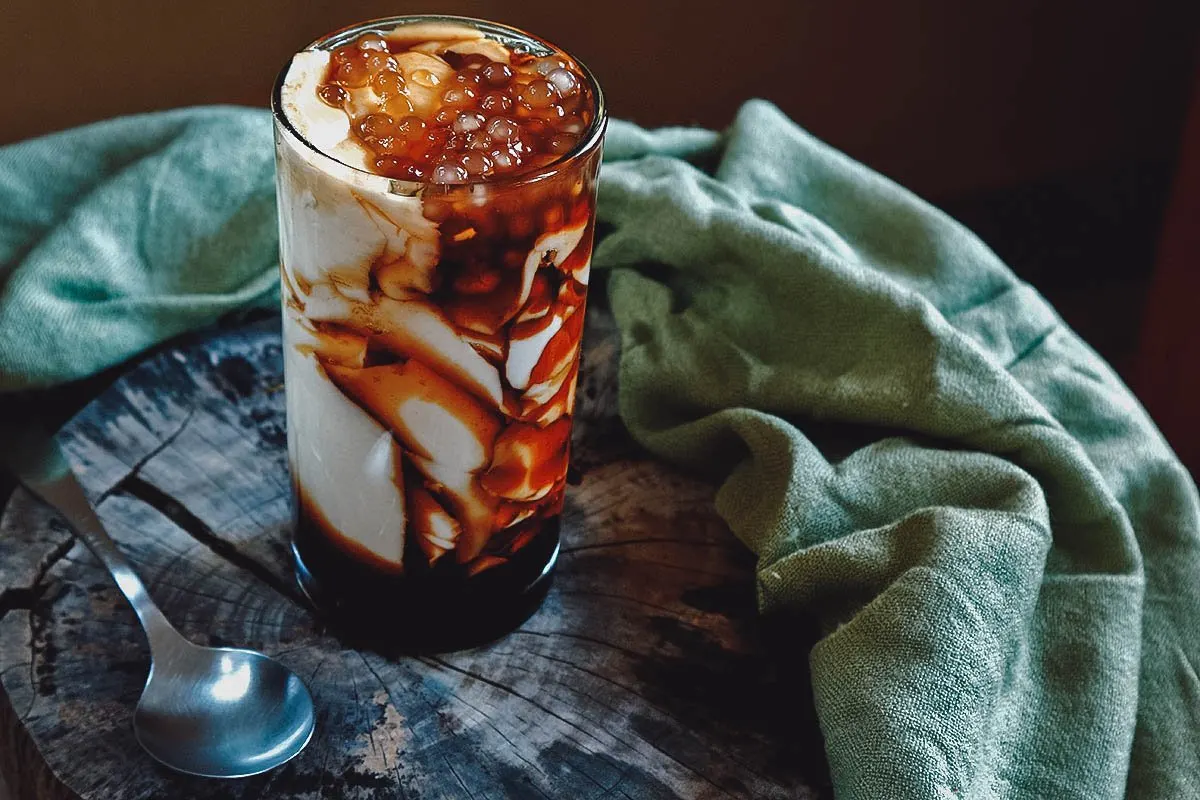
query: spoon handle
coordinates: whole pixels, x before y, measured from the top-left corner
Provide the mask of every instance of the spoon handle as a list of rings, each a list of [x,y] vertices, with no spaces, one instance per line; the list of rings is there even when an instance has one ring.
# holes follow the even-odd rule
[[[153,601],[133,567],[114,542],[95,513],[54,438],[33,429],[15,433],[9,444],[6,460],[18,479],[35,495],[59,512],[76,535],[104,565],[134,609],[154,650],[158,644],[181,638]]]

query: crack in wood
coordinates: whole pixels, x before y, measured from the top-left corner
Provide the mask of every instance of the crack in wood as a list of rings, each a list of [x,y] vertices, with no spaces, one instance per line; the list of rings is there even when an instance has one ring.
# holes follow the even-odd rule
[[[378,683],[388,701],[397,714],[400,714],[400,706],[396,705],[396,700],[391,695],[391,687],[386,684],[383,679],[361,651],[355,651],[363,665]],[[398,762],[391,765],[391,773],[396,776],[396,790],[404,796],[401,783],[400,766]],[[407,718],[401,714],[401,719],[404,724],[404,729],[408,730],[409,742],[415,738],[413,728],[409,726]],[[367,732],[371,737],[371,745],[374,746],[374,728],[368,728]],[[358,681],[354,681],[354,689],[355,697],[359,690]]]
[[[0,590],[0,620],[11,610],[32,610],[45,591],[45,577],[56,564],[65,559],[68,552],[73,548],[76,541],[75,535],[69,531],[65,531],[67,538],[56,546],[42,558],[37,567],[34,577],[28,586]]]
[[[469,796],[470,800],[474,800],[475,796],[455,770],[448,757],[443,755],[442,759],[458,783]]]
[[[320,701],[313,750],[260,782],[218,785],[150,771],[132,736],[111,733],[136,701],[145,664],[130,652],[141,633],[85,548],[77,548],[53,518],[23,497],[2,527],[20,557],[0,570],[0,609],[14,610],[0,627],[0,768],[15,778],[16,796],[66,800],[134,800],[151,797],[235,800],[269,796],[298,800],[424,797],[629,799],[803,796],[791,749],[775,746],[792,732],[790,717],[754,712],[765,692],[735,692],[726,679],[755,681],[755,666],[730,661],[758,651],[756,638],[742,636],[740,623],[754,611],[750,592],[722,587],[752,583],[753,558],[726,529],[712,507],[712,487],[649,461],[629,440],[615,447],[619,420],[590,421],[592,412],[610,413],[615,348],[600,346],[581,378],[575,435],[577,465],[588,466],[586,479],[568,495],[565,546],[557,590],[540,612],[503,644],[428,660],[357,651],[313,621],[289,574],[283,398],[264,399],[262,387],[278,383],[282,362],[277,320],[176,348],[133,370],[62,432],[65,448],[77,456],[91,490],[165,607],[220,644],[232,638],[274,643],[294,661]],[[16,712],[37,694],[24,725]],[[51,775],[60,775],[64,786],[41,790]],[[415,610],[380,607],[381,617]],[[820,752],[819,735],[802,743]],[[13,731],[30,738],[25,750]]]
[[[677,725],[678,731],[686,730],[686,724],[673,714],[659,706],[632,689],[595,672],[561,659],[556,659],[545,654],[535,652],[534,655],[571,666],[631,693],[646,702],[649,708],[657,711]],[[694,774],[704,779],[712,785],[728,795],[728,791],[699,770],[664,749],[651,739],[634,731],[634,735],[641,741]],[[591,702],[615,714],[620,714],[619,709],[603,699],[576,687],[557,681],[557,685],[561,686],[571,692],[584,696]],[[742,763],[735,757],[718,749],[714,749],[713,754],[728,758],[757,777],[762,778],[757,772]],[[610,735],[619,743],[632,750],[637,750],[631,743],[609,731]],[[559,697],[560,701],[567,702],[564,698]]]
[[[525,634],[550,639],[557,637],[561,637],[591,643],[617,651],[637,660],[645,659],[647,654],[633,650],[611,642],[591,636],[564,631],[538,631],[527,628],[519,628],[509,635]]]
[[[507,743],[515,756],[528,766],[539,773],[544,775],[545,771],[522,755],[514,742],[500,730],[493,720],[490,715],[452,690],[448,690],[448,695],[472,710],[482,718],[483,722]]]
[[[291,582],[283,580],[269,568],[241,551],[236,546],[220,537],[202,520],[168,494],[142,478],[131,474],[122,481],[121,492],[152,507],[198,542],[229,563],[247,572],[294,604],[302,608],[308,607],[298,589]]]
[[[195,405],[187,410],[183,419],[172,432],[166,436],[148,452],[141,457],[129,468],[129,472],[111,486],[103,491],[96,499],[92,506],[98,506],[108,497],[123,490],[125,482],[138,478],[142,469],[154,458],[161,453],[175,441],[184,431],[195,415]],[[141,416],[135,407],[130,407],[133,412]]]
[[[399,713],[400,707],[393,698],[390,686],[386,683],[361,651],[354,651],[367,669],[377,682],[384,693],[388,703]],[[409,741],[415,741],[416,735],[406,717],[401,713],[401,718],[405,727],[409,734]],[[399,792],[401,785],[398,764],[392,767],[397,779],[397,788]],[[426,703],[432,709],[436,712],[431,704]]]
[[[681,609],[668,607],[639,598],[615,593],[611,593],[585,589],[569,589],[564,588],[558,589],[558,593],[563,596],[596,597],[634,604],[646,608],[657,610],[686,625],[699,628],[693,621],[686,618]]]
[[[598,737],[527,695],[503,683],[471,670],[452,664],[437,656],[427,656],[421,660],[433,663],[445,669],[479,681],[524,701],[551,717],[561,722],[569,728],[575,730],[594,741],[602,747],[604,743]]]
[[[38,633],[41,626],[38,621],[40,617],[31,607],[27,615],[31,656],[28,668],[27,679],[30,690],[29,701],[25,709],[18,718],[22,724],[28,719],[39,697],[39,686],[36,675],[38,662],[42,656],[42,649],[38,644]]]

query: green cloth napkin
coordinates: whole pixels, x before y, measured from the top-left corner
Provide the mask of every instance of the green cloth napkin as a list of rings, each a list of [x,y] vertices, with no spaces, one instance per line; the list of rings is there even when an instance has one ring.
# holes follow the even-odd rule
[[[0,148],[0,391],[42,387],[86,376],[132,356],[156,342],[210,322],[226,312],[257,302],[277,303],[278,252],[273,170],[273,142],[269,114],[259,110],[209,107],[125,117]]]
[[[596,263],[616,267],[609,290],[623,339],[620,385],[621,414],[633,435],[653,453],[721,480],[717,509],[758,557],[759,600],[764,611],[786,608],[817,616],[825,633],[809,656],[815,700],[838,798],[1200,798],[1200,506],[1194,484],[1138,404],[1105,363],[1069,330],[1035,291],[1022,283],[973,234],[911,194],[809,136],[767,103],[746,104],[725,139],[711,175],[659,151],[688,155],[673,132],[645,135],[603,174],[600,213],[616,230],[598,246]],[[845,436],[820,436],[830,421],[853,424],[863,444],[848,449]]]
[[[609,294],[622,332],[621,409],[632,435],[657,455],[721,482],[717,508],[757,556],[762,609],[798,611],[820,620],[823,636],[810,652],[813,690],[838,798],[1180,798],[1200,796],[1200,502],[1191,479],[1113,372],[976,238],[940,212],[801,131],[767,103],[750,102],[724,136],[692,130],[649,132],[615,121],[609,133],[599,215],[611,230],[596,249],[595,265],[612,269]],[[0,346],[0,389],[46,385],[85,374],[236,306],[271,298],[275,260],[269,120],[261,111],[197,109],[120,120],[0,149]]]

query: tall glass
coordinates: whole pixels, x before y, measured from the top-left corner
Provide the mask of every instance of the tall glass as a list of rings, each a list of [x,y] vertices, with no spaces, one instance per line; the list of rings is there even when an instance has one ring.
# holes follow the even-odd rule
[[[596,183],[606,118],[600,88],[582,65],[595,107],[594,117],[571,151],[533,171],[456,184],[396,180],[349,166],[307,141],[282,101],[286,67],[273,94],[280,227],[284,349],[289,457],[295,501],[294,553],[299,581],[313,601],[347,632],[419,648],[453,648],[496,637],[531,614],[547,590],[557,555],[595,216]],[[514,49],[546,57],[560,50],[516,29],[477,20],[439,17],[402,17],[365,23],[329,35],[307,48],[333,50],[367,33],[427,21],[465,23]]]

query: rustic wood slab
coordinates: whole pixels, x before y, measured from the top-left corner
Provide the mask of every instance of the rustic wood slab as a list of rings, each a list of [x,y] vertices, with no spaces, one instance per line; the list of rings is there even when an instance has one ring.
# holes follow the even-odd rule
[[[713,512],[711,487],[655,463],[637,451],[615,417],[616,338],[610,318],[597,313],[589,326],[573,463],[581,481],[569,492],[558,578],[544,606],[518,630],[489,646],[437,656],[406,657],[352,649],[310,614],[294,585],[287,543],[289,512],[280,346],[276,321],[186,342],[139,365],[87,407],[62,433],[62,440],[99,514],[181,632],[200,643],[248,645],[279,657],[308,681],[319,708],[318,730],[311,746],[295,762],[264,776],[228,782],[178,777],[142,754],[131,733],[131,715],[148,670],[148,649],[132,612],[98,564],[52,514],[18,489],[0,522],[0,769],[18,800],[397,798],[802,798],[828,795],[822,744],[811,712],[803,635],[768,636],[755,615],[751,558]]]

